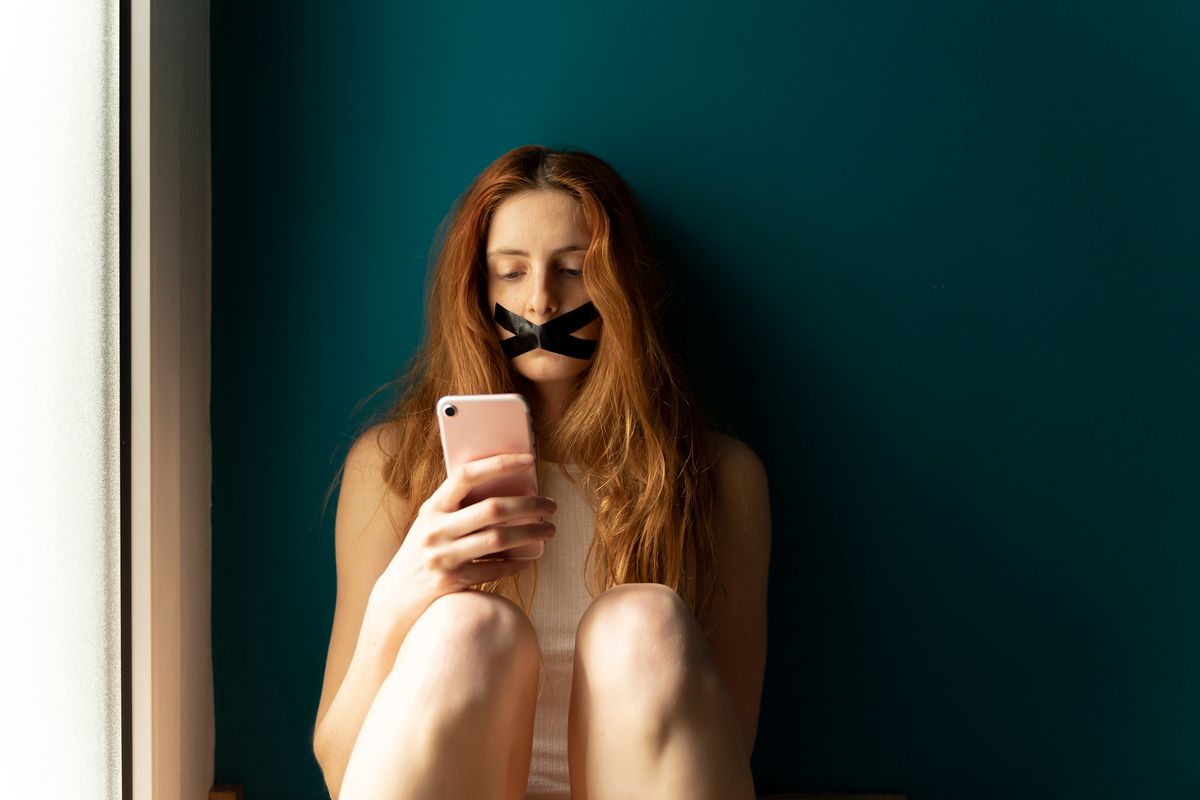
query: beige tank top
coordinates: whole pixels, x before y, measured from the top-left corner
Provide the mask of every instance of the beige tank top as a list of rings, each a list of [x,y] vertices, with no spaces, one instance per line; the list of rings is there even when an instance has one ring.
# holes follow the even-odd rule
[[[555,536],[546,541],[545,551],[538,561],[538,581],[530,616],[538,637],[544,661],[535,713],[532,756],[526,792],[526,800],[567,800],[570,796],[567,750],[567,727],[576,627],[592,599],[584,586],[584,565],[594,532],[594,511],[581,488],[575,486],[560,472],[560,464],[539,460],[537,469],[541,494],[555,499],[558,507],[551,518],[556,527]],[[520,586],[526,598],[533,591],[531,568],[519,573]],[[565,465],[571,475],[582,483],[583,468],[577,465]]]

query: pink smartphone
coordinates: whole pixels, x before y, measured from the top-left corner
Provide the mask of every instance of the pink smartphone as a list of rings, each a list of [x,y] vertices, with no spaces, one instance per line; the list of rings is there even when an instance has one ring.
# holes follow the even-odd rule
[[[436,410],[447,473],[463,462],[505,453],[536,453],[530,408],[522,395],[514,393],[499,394],[451,395],[442,397],[437,401]],[[460,509],[488,497],[535,495],[540,494],[535,463],[527,469],[488,480],[473,489],[462,501]],[[539,558],[544,553],[545,541],[540,541],[484,555],[480,559],[488,560],[508,558],[526,560]],[[500,527],[505,527],[543,520],[539,515],[510,520]]]

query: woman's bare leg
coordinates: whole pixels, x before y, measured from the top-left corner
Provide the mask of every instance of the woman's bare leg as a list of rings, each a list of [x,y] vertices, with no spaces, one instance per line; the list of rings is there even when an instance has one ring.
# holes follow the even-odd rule
[[[507,598],[471,589],[438,597],[414,623],[401,646],[394,665],[366,716],[349,759],[338,800],[408,800],[412,798],[519,800],[524,797],[530,763],[539,659],[536,633],[522,609]]]
[[[577,631],[568,726],[568,756],[573,800],[622,800],[629,798],[755,800],[753,777],[733,702],[710,655],[703,633],[691,611],[675,591],[659,583],[617,585],[595,599],[582,618]]]

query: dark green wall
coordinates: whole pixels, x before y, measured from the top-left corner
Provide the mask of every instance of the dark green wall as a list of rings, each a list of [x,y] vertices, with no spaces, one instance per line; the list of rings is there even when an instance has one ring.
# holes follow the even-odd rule
[[[774,525],[768,670],[754,767],[759,790],[899,790],[919,799],[1200,797],[1200,495],[1200,270],[1200,9],[1195,4],[1086,2],[528,3],[238,3],[213,0],[213,621],[218,779],[245,783],[250,800],[323,797],[323,783],[307,744],[317,705],[334,602],[333,509],[320,516],[321,497],[367,411],[354,406],[403,367],[419,337],[425,258],[437,224],[472,176],[508,148],[527,143],[583,147],[610,161],[641,195],[678,287],[671,326],[708,404],[763,458],[770,476]]]

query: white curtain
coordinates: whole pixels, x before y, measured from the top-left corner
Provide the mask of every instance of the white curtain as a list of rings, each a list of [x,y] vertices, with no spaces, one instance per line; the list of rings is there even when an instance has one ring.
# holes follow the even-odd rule
[[[97,800],[121,797],[121,695],[119,416],[119,5],[113,0],[43,0],[0,4],[0,306],[0,691],[0,770],[5,797]]]

